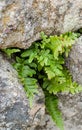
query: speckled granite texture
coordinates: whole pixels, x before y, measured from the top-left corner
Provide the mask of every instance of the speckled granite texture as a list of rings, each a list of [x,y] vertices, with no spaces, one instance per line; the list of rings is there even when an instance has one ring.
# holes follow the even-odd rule
[[[80,37],[76,42],[76,44],[74,44],[71,51],[69,55],[69,58],[67,60],[67,65],[72,75],[74,80],[81,84],[82,84],[82,36],[80,36]]]
[[[74,95],[68,94],[63,93],[65,94],[60,94],[59,97],[59,107],[62,113],[62,115],[64,122],[64,130],[82,130],[82,93]],[[48,114],[45,114],[44,118],[38,126],[36,126],[34,130],[60,130],[58,127],[57,128]]]
[[[45,112],[44,99],[44,95],[41,89],[39,89],[39,93],[37,95],[36,94],[33,102],[33,106],[30,110],[29,104],[29,101],[28,101],[22,86],[19,82],[18,80],[16,71],[14,70],[10,64],[0,52],[0,130],[29,130],[33,129],[40,123],[43,118]]]
[[[32,43],[40,38],[40,32],[43,31],[47,34],[57,34],[66,32],[71,31],[77,30],[80,28],[82,28],[82,0],[0,0],[0,48],[9,47],[16,47],[25,48],[29,47]]]

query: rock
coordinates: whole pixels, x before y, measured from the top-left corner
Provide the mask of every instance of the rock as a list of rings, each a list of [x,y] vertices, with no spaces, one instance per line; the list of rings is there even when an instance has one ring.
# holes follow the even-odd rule
[[[62,116],[64,123],[64,130],[82,130],[82,93],[77,94],[75,95],[67,94],[63,93],[65,94],[59,94],[59,108],[62,114]],[[60,130],[55,124],[52,120],[50,116],[46,113],[44,117],[44,121],[43,119],[40,124],[37,126],[36,126],[34,130]]]
[[[55,125],[55,124],[51,118],[49,114],[48,116],[47,112],[44,117],[44,120],[42,121],[41,122],[38,126],[36,126],[34,130],[61,130],[56,126]]]
[[[59,97],[60,102],[59,100],[59,106],[61,111],[63,115],[64,122],[64,126],[65,130],[82,130],[82,93],[77,94],[73,95],[69,94],[61,94]]]
[[[73,80],[79,82],[77,83],[82,84],[82,36],[80,37],[79,38],[76,42],[76,44],[74,44],[71,51],[69,55],[69,59],[68,57],[67,62],[66,64],[70,71],[73,77]]]
[[[40,32],[43,31],[48,35],[53,34],[65,33],[65,32],[78,30],[78,29],[82,28],[82,0],[41,0],[0,0],[0,48],[12,47],[27,48],[35,41],[39,39],[40,39]]]
[[[34,97],[33,106],[31,109],[29,106],[29,102],[26,96],[22,86],[19,82],[18,77],[17,79],[17,74],[16,72],[10,64],[6,59],[4,55],[3,57],[1,53],[0,54],[0,130],[34,130],[34,129],[40,122],[43,118],[45,112],[44,101],[44,95],[41,89],[39,87],[39,93]]]

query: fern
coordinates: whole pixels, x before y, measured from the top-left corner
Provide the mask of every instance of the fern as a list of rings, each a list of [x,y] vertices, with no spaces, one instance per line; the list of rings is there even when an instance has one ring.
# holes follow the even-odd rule
[[[77,93],[81,91],[82,91],[82,86],[77,84],[76,82],[72,82],[72,78],[71,75],[70,75],[68,70],[66,70],[64,71],[63,69],[63,76],[55,76],[55,78],[53,78],[50,80],[46,78],[44,78],[43,87],[45,89],[49,91],[49,93],[58,94],[56,93],[63,92],[69,92],[73,94]]]
[[[46,106],[53,119],[59,127],[62,130],[63,130],[63,124],[61,119],[61,115],[58,109],[58,99],[56,98],[55,97],[56,94],[60,92],[69,92],[73,94],[77,93],[81,91],[82,91],[82,87],[75,82],[72,82],[72,77],[69,72],[65,67],[65,57],[67,57],[71,48],[71,47],[74,43],[74,40],[79,36],[75,33],[71,33],[71,32],[57,36],[49,36],[51,37],[46,36],[42,31],[41,36],[42,40],[38,42],[33,43],[33,44],[30,48],[25,50],[15,49],[9,49],[3,50],[9,55],[7,56],[11,56],[14,53],[19,55],[15,57],[17,58],[16,59],[13,65],[16,70],[17,70],[19,78],[24,86],[25,91],[27,96],[30,100],[30,106],[32,106],[32,102],[34,94],[38,92],[38,87],[37,83],[38,81],[40,85],[44,91],[47,91],[47,95],[45,92],[46,100]]]
[[[30,103],[30,107],[32,107],[33,100],[34,94],[38,93],[37,87],[38,89],[37,80],[35,78],[31,78],[27,77],[28,78],[24,78],[22,82],[23,83],[26,94],[29,99]]]
[[[62,115],[58,107],[58,100],[57,96],[56,96],[49,94],[46,90],[45,95],[45,102],[47,110],[51,116],[53,120],[56,124],[61,130],[64,130],[63,126],[65,126],[63,124]]]
[[[38,89],[37,80],[38,79],[33,78],[33,75],[37,74],[36,73],[35,69],[32,69],[35,68],[36,66],[36,64],[32,63],[30,66],[28,60],[25,60],[18,57],[16,57],[16,63],[13,64],[14,68],[17,70],[19,77],[21,81],[24,86],[25,91],[27,96],[28,97],[30,102],[30,106],[32,107],[32,103],[33,99],[35,93],[38,93],[37,87]],[[34,67],[32,68],[30,67]]]

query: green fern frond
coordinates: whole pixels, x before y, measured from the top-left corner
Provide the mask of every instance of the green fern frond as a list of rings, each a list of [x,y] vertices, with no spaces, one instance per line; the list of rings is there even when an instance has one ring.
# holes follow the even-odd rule
[[[37,94],[38,93],[38,89],[37,80],[35,78],[31,78],[27,77],[28,78],[24,78],[22,82],[24,86],[24,89],[28,98],[29,98],[30,103],[30,107],[32,107],[33,102],[34,94]]]
[[[51,116],[53,120],[60,129],[60,130],[64,130],[64,126],[62,118],[62,115],[58,107],[58,100],[57,96],[49,94],[48,92],[45,92],[45,102],[47,111],[48,111]]]

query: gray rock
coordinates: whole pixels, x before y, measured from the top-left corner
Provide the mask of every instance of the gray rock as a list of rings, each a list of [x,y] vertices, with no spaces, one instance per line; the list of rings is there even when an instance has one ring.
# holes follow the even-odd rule
[[[82,35],[76,42],[76,44],[74,44],[71,51],[69,55],[69,58],[67,60],[67,66],[69,69],[73,77],[73,80],[77,81],[79,84],[82,84]]]
[[[68,94],[62,93],[64,94],[60,94],[59,97],[59,108],[62,114],[62,116],[64,123],[64,130],[82,130],[82,93],[81,93],[74,95]],[[36,126],[34,130],[60,130],[55,124],[52,120],[50,116],[46,113],[44,117],[44,121],[43,119],[40,124],[37,126]]]
[[[0,0],[0,48],[13,47],[25,48],[29,47],[32,43],[33,42],[39,39],[40,39],[40,32],[43,31],[47,34],[49,35],[52,34],[57,34],[66,32],[71,31],[77,30],[80,28],[82,28],[82,0],[41,0]]]
[[[69,94],[61,94],[59,97],[60,102],[59,100],[59,106],[61,111],[63,115],[64,121],[64,126],[65,130],[82,130],[82,93],[77,94],[73,95]]]
[[[6,59],[4,55],[3,57],[1,53],[0,54],[0,130],[33,130],[40,122],[43,118],[45,112],[44,101],[44,95],[41,89],[39,87],[39,93],[34,97],[33,106],[31,109],[29,106],[29,102],[26,96],[22,86],[19,82],[18,77],[17,79],[17,74],[16,72],[10,64]]]
[[[34,130],[61,130],[57,127],[56,127],[55,123],[53,121],[50,116],[46,113],[44,117],[44,120],[42,121],[41,122],[38,126],[36,126]]]

